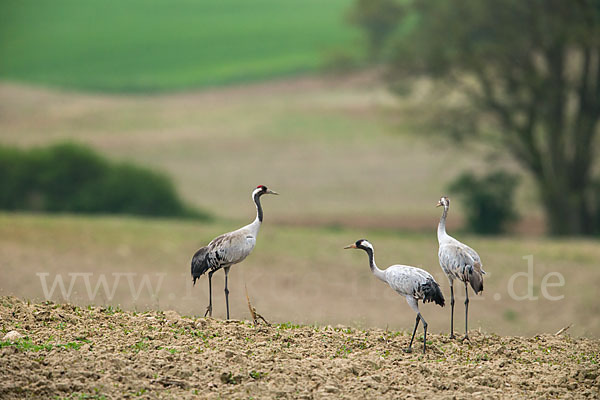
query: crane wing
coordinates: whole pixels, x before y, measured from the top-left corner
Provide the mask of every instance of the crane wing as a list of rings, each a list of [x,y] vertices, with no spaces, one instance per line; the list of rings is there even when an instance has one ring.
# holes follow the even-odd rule
[[[476,294],[483,290],[483,276],[484,272],[481,267],[481,262],[477,253],[472,249],[467,246],[458,244],[445,244],[440,246],[438,253],[440,264],[448,276],[457,278],[465,282],[469,281]]]
[[[384,272],[386,281],[390,287],[400,294],[404,295],[413,293],[415,288],[433,278],[429,273],[419,268],[403,265],[394,265],[387,268]]]
[[[211,261],[211,264],[223,266],[239,263],[245,259],[253,249],[257,239],[243,230],[239,230],[219,236],[212,241],[208,246],[210,249],[208,256]]]
[[[477,261],[472,255],[459,245],[453,244],[444,244],[439,247],[439,260],[442,267],[446,271],[454,273],[462,272],[465,266],[473,266]]]
[[[208,261],[207,256],[210,250],[208,246],[206,246],[199,249],[194,255],[192,259],[191,266],[191,272],[193,280],[193,284],[195,285],[196,280],[200,278],[200,276],[204,274],[210,267]]]
[[[463,245],[461,246],[465,253],[467,253],[474,261],[479,263],[481,266],[481,259],[478,253],[473,249],[466,245],[461,243]]]
[[[256,241],[256,237],[247,229],[243,228],[238,230],[221,235],[214,239],[206,246],[198,250],[192,258],[192,266],[191,270],[194,283],[198,278],[209,270],[216,271],[223,267],[231,266],[244,260],[254,248]]]

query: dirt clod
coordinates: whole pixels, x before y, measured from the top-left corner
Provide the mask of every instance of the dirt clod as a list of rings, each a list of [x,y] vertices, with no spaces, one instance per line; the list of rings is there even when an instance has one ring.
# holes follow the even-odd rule
[[[5,341],[9,341],[13,342],[23,337],[23,335],[18,332],[19,331],[13,330],[9,332],[3,337],[4,342]]]

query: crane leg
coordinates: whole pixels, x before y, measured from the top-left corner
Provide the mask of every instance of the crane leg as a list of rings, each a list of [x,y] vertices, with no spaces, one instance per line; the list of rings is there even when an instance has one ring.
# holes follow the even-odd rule
[[[465,302],[465,335],[462,340],[469,340],[468,333],[468,307],[469,303],[468,290],[467,282],[465,282],[465,297],[466,295]]]
[[[225,289],[224,289],[226,301],[227,319],[231,318],[230,317],[229,308],[229,302],[228,297],[229,293],[228,284],[228,275],[230,267],[226,267],[228,268],[224,268],[225,278]]]
[[[211,284],[212,279],[213,271],[210,271],[208,274],[209,286],[209,304],[206,310],[204,317],[208,316],[212,317],[212,282]]]
[[[451,303],[451,324],[450,335],[450,339],[454,339],[455,338],[453,326],[453,320],[454,306],[455,302],[453,290],[453,283],[451,280],[450,284],[451,298],[450,305]]]
[[[424,332],[423,343],[423,354],[425,354],[426,350],[426,341],[427,329],[428,325],[427,323],[421,315],[419,313],[418,317],[419,316],[423,323]]]
[[[412,352],[412,345],[415,335],[417,328],[421,318],[420,314],[418,312],[416,319],[416,321],[411,339],[409,346],[409,347],[404,351],[408,353]]]

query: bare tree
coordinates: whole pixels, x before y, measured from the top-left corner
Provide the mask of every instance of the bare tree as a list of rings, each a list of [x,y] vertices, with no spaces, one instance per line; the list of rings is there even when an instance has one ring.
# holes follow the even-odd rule
[[[598,231],[598,202],[593,193],[593,164],[596,153],[594,140],[599,131],[600,107],[600,0],[465,0],[457,1],[435,0],[409,0],[396,3],[402,8],[395,18],[396,30],[386,29],[385,39],[370,40],[371,44],[391,49],[383,60],[389,68],[388,78],[393,82],[416,76],[427,76],[451,85],[441,85],[459,91],[469,100],[459,106],[448,106],[459,121],[466,116],[471,128],[463,134],[482,136],[484,132],[496,131],[506,149],[536,180],[551,234],[561,235],[594,233]],[[373,0],[369,6],[370,24],[364,24],[360,18],[352,19],[371,36],[382,34],[373,30],[374,3],[382,5],[381,13],[389,27],[389,0]],[[361,15],[364,2],[358,0],[352,15]]]

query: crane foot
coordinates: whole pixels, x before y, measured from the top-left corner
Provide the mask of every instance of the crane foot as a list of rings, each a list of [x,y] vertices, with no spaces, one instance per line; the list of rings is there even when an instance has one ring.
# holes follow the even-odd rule
[[[469,338],[468,334],[464,334],[466,335],[461,339],[461,342],[464,342],[465,340],[470,342],[470,338]]]
[[[404,352],[407,353],[412,353],[412,351],[413,351],[411,347],[403,349]]]

